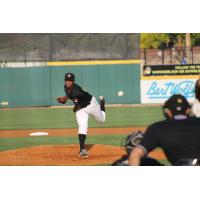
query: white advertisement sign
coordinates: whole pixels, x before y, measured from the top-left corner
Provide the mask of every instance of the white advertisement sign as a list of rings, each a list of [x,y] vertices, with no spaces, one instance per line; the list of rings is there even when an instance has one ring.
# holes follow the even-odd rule
[[[194,99],[194,86],[197,79],[195,78],[193,79],[174,79],[150,80],[141,80],[141,103],[164,103],[168,98],[174,94],[181,94],[183,95],[190,101]]]

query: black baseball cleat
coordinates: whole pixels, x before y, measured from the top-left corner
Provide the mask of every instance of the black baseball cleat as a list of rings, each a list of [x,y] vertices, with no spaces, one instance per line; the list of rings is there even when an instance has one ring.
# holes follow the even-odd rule
[[[80,149],[79,157],[87,158],[88,156],[86,149],[82,149],[81,151]]]
[[[104,111],[105,113],[105,100],[104,96],[99,96],[100,107],[101,111]]]

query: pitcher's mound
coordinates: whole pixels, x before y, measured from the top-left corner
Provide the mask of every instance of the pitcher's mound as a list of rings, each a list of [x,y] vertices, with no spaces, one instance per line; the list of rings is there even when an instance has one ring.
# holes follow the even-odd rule
[[[125,150],[121,147],[104,145],[95,144],[97,145],[85,145],[88,151],[89,157],[87,158],[80,158],[78,155],[79,149],[79,145],[58,145],[42,146],[38,146],[20,149],[6,151],[0,152],[0,165],[6,166],[10,165],[15,166],[60,166],[95,165],[108,165],[112,163],[123,155],[125,154]],[[149,155],[157,159],[166,159],[164,155],[161,151],[154,151]]]
[[[79,145],[62,145],[40,146],[36,146],[27,148],[5,151],[0,153],[0,165],[12,165],[17,166],[15,165],[38,166],[54,166],[69,165],[67,166],[76,165],[91,165],[106,164],[110,164],[114,161],[122,156],[125,152],[123,148],[119,147],[104,145],[95,145],[87,145],[88,152],[89,158],[81,158],[78,156],[79,150]]]

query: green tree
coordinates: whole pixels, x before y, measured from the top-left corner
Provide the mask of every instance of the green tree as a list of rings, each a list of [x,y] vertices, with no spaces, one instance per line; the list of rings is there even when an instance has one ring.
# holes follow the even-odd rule
[[[169,42],[170,42],[170,38],[168,34],[164,33],[141,33],[141,42],[140,44],[141,48],[165,48],[167,47]]]
[[[191,45],[194,46],[200,46],[200,33],[192,33],[191,36]]]
[[[156,48],[161,49],[175,47],[185,47],[185,33],[141,33],[141,40],[140,47],[143,48]],[[191,36],[191,47],[196,46],[200,46],[200,33],[192,33]]]

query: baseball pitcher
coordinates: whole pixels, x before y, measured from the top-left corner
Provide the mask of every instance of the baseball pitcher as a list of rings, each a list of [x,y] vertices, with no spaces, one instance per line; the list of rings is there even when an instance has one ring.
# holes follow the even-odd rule
[[[72,100],[74,104],[74,106],[73,110],[76,115],[76,119],[79,127],[78,131],[79,137],[80,150],[79,155],[81,157],[88,157],[87,150],[86,152],[85,146],[85,142],[87,134],[88,128],[88,121],[89,115],[93,116],[94,117],[96,121],[101,123],[105,122],[106,115],[105,112],[105,100],[103,96],[99,97],[100,106],[98,103],[95,97],[90,94],[82,89],[80,86],[75,83],[75,75],[72,73],[69,73],[65,74],[65,80],[64,89],[66,96],[58,97],[57,100],[59,103],[64,104],[66,103],[68,99]]]

